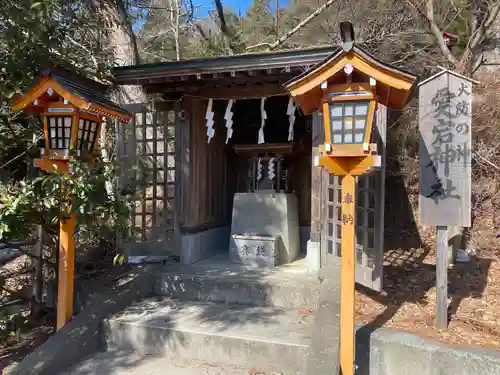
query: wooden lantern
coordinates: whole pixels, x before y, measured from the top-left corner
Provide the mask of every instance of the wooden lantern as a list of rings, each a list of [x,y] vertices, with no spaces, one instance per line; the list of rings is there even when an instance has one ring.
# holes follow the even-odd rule
[[[45,146],[42,150],[42,158],[35,161],[36,166],[48,172],[55,172],[54,165],[58,172],[67,171],[68,161],[76,157],[94,157],[98,155],[98,140],[102,123],[105,117],[113,118],[126,123],[132,116],[107,98],[107,86],[63,70],[44,71],[40,78],[22,95],[14,99],[13,111],[23,110],[43,119],[44,129]]]
[[[47,172],[56,173],[69,173],[69,161],[76,158],[84,158],[89,161],[98,155],[98,142],[101,126],[106,116],[125,122],[132,118],[128,112],[122,109],[109,100],[106,93],[107,86],[63,70],[45,71],[22,96],[14,98],[13,111],[24,110],[43,119],[45,146],[42,150],[42,158],[35,160],[35,166]],[[61,329],[73,316],[75,248],[76,213],[70,212],[67,218],[62,218],[60,222],[57,309],[57,330]]]
[[[342,46],[324,61],[285,84],[286,88],[295,102],[306,115],[318,111],[322,112],[324,123],[324,135],[325,143],[319,147],[320,155],[315,161],[315,166],[324,167],[331,174],[342,176],[341,281],[340,369],[343,375],[354,375],[355,297],[355,239],[356,217],[356,176],[363,175],[380,166],[382,161],[372,137],[376,107],[380,104],[396,109],[403,109],[411,98],[411,94],[416,82],[416,76],[402,70],[381,62],[355,44],[353,26],[348,22],[342,22],[341,27]]]

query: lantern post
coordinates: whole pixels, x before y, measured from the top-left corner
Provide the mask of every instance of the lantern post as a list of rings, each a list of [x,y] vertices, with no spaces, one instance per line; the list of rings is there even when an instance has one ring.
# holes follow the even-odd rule
[[[409,73],[379,61],[355,44],[353,25],[349,22],[342,22],[340,26],[342,46],[324,61],[284,85],[304,114],[310,114],[316,111],[322,112],[324,129],[324,144],[319,146],[320,156],[314,158],[314,166],[326,169],[330,174],[341,176],[342,187],[341,218],[341,273],[340,350],[340,368],[342,375],[353,375],[355,368],[355,296],[356,262],[356,180],[358,176],[369,174],[381,167],[383,161],[377,149],[377,135],[374,131],[374,119],[378,104],[401,110],[410,100],[416,77]]]
[[[98,147],[98,141],[102,124],[106,117],[116,119],[125,122],[129,120],[131,115],[110,101],[107,97],[107,87],[97,82],[66,71],[55,70],[43,72],[41,76],[24,94],[14,98],[13,111],[22,110],[42,118],[44,134],[44,147],[41,151],[41,158],[34,161],[35,166],[48,173],[71,174],[69,165],[72,160],[84,160],[90,162],[99,156]],[[57,330],[61,329],[73,317],[76,236],[75,236],[77,217],[75,212],[71,211],[69,207],[61,207],[61,214],[59,232],[59,250],[57,305]]]

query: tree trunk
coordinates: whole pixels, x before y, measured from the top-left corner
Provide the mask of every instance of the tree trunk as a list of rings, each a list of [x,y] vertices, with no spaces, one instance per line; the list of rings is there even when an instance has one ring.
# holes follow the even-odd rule
[[[140,63],[140,58],[135,35],[125,6],[123,0],[94,0],[97,4],[97,8],[107,27],[107,43],[113,49],[115,66],[135,65]],[[125,85],[125,86],[115,87],[113,98],[116,102],[122,105],[141,103],[147,103],[148,99],[146,94],[142,86]],[[100,138],[101,154],[104,161],[109,162],[111,158],[108,151],[117,149],[118,135],[119,133],[118,128],[110,128],[105,121],[102,126]],[[120,185],[120,181],[106,181],[106,189],[108,194],[112,194],[114,187]],[[122,248],[122,237],[117,233],[116,242],[118,250]],[[117,126],[122,126],[122,124],[117,123]],[[114,138],[115,142],[110,142]],[[119,158],[120,154],[115,156]]]
[[[140,58],[135,36],[125,5],[123,0],[94,0],[98,2],[97,7],[102,19],[106,22],[107,28],[107,39],[109,46],[111,46],[114,52],[114,58],[115,66],[135,65],[140,63]],[[141,86],[122,86],[117,91],[117,101],[122,104],[141,103],[147,102],[147,96]]]

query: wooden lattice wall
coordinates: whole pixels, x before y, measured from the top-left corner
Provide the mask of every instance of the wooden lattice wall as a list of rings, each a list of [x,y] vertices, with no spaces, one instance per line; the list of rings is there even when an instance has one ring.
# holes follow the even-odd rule
[[[121,129],[118,134],[118,153],[124,172],[120,183],[123,187],[128,186],[134,193],[134,199],[130,224],[134,231],[135,236],[134,240],[123,244],[130,255],[167,255],[176,253],[176,234],[178,230],[175,213],[176,201],[176,157],[175,148],[176,114],[173,108],[161,104],[147,105],[134,105],[127,108],[134,115],[132,121]]]
[[[356,230],[356,282],[373,289],[380,291],[382,287],[382,263],[384,228],[385,174],[385,160],[386,126],[387,120],[385,107],[379,105],[376,113],[375,128],[372,141],[378,143],[378,149],[382,156],[382,168],[371,175],[358,177],[356,188],[357,193]],[[321,241],[321,267],[339,266],[341,258],[341,190],[340,177],[331,175],[323,169],[313,166],[312,175],[313,186],[312,197],[312,215],[313,219],[312,236],[316,241],[319,235]],[[316,147],[324,141],[323,119],[321,113],[315,113],[313,119],[313,146]],[[317,149],[313,149],[313,157],[318,154]]]

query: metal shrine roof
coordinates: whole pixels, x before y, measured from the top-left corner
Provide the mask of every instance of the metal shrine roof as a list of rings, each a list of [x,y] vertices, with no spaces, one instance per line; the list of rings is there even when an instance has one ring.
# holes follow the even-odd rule
[[[332,54],[337,48],[328,46],[305,49],[243,54],[208,58],[202,59],[189,59],[185,60],[150,64],[144,64],[129,66],[117,67],[112,70],[113,75],[116,83],[124,85],[131,84],[148,84],[155,83],[155,80],[163,77],[178,77],[180,81],[182,77],[191,76],[220,74],[240,71],[277,69],[295,67],[305,70],[323,60]]]

